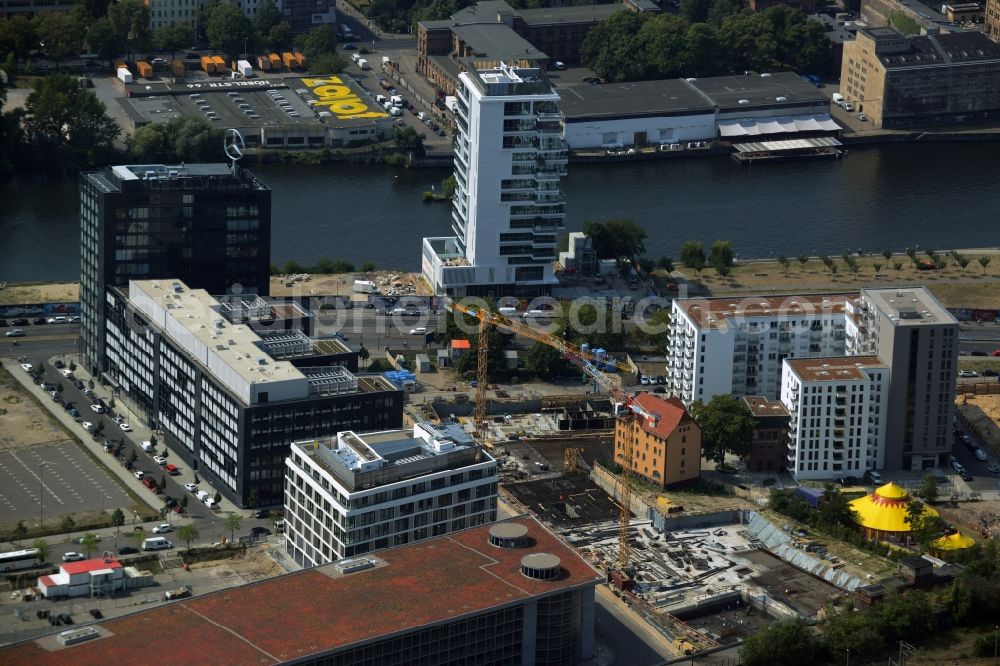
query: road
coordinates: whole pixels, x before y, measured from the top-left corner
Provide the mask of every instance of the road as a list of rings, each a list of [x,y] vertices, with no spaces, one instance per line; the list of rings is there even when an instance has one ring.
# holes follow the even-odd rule
[[[966,483],[972,491],[997,491],[1000,487],[1000,475],[989,470],[990,466],[1000,467],[1000,464],[983,442],[970,433],[973,444],[985,451],[988,456],[988,461],[981,461],[976,458],[972,449],[956,438],[955,442],[952,448],[952,453],[972,476],[973,480]]]

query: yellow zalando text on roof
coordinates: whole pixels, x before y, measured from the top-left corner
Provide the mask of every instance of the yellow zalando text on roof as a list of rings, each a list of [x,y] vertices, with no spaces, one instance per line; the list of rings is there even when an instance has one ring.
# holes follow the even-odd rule
[[[304,78],[303,82],[317,98],[315,106],[325,106],[339,119],[386,118],[387,114],[383,111],[373,109],[337,76],[330,76],[322,79]]]

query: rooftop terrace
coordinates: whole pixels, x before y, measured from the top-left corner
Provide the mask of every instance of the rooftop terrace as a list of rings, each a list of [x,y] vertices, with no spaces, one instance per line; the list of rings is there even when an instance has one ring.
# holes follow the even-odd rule
[[[225,666],[265,665],[300,660],[386,635],[414,630],[434,623],[450,621],[535,597],[594,585],[602,577],[570,547],[530,517],[521,517],[503,522],[525,526],[528,532],[521,548],[500,548],[489,544],[487,525],[379,552],[373,568],[341,575],[335,563],[174,603],[96,624],[105,636],[73,646],[55,649],[45,638],[27,641],[0,649],[0,661],[7,666],[99,666],[150,662],[150,655],[169,655],[173,664]],[[536,580],[521,574],[521,558],[532,553],[548,553],[560,558],[561,576],[554,580]]]
[[[784,361],[801,380],[807,382],[831,382],[853,380],[867,380],[868,376],[861,368],[889,368],[876,356],[846,356],[844,357],[832,357],[789,359]]]
[[[953,324],[957,326],[957,320],[934,296],[928,289],[919,286],[909,287],[862,290],[862,296],[881,312],[892,320],[895,325],[905,326]]]
[[[699,328],[724,328],[732,325],[731,320],[750,318],[785,318],[789,319],[834,314],[843,314],[849,301],[857,296],[850,294],[812,294],[808,295],[725,297],[706,299],[680,299],[675,302]]]

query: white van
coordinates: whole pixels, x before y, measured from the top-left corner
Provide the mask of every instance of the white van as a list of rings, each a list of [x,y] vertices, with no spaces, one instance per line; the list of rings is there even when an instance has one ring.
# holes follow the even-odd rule
[[[142,544],[142,550],[147,551],[169,549],[173,548],[173,545],[170,541],[163,537],[153,537],[144,540]]]
[[[351,57],[351,58],[354,63],[358,63],[358,62],[361,58],[360,54],[356,53],[353,53]]]
[[[833,93],[832,98],[832,102],[838,106],[842,105],[844,101],[844,97],[839,93]]]
[[[402,97],[398,95],[394,95],[389,98],[393,106],[401,107],[404,106],[404,101]]]
[[[209,493],[203,490],[198,490],[195,494],[196,498],[200,501],[204,501],[210,497]]]
[[[422,121],[426,120],[428,117],[426,113],[422,111],[417,114],[418,119]]]
[[[380,94],[375,97],[377,103],[384,106],[387,100],[385,96]]]
[[[149,441],[143,441],[140,445],[143,451],[148,452],[153,452],[154,450],[153,444]]]
[[[205,505],[210,509],[214,509],[217,505],[213,497],[208,497],[203,500]]]

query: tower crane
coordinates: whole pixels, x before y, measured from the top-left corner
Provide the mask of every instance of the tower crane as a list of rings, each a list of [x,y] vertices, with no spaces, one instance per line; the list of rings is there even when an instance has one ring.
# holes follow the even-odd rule
[[[597,363],[614,366],[627,371],[628,367],[610,358],[600,358],[592,352],[558,337],[484,308],[469,307],[456,301],[449,301],[452,310],[477,319],[479,323],[479,335],[476,402],[476,433],[485,435],[487,427],[485,397],[486,369],[486,333],[489,326],[501,328],[549,346],[561,352],[562,356],[592,379],[598,387],[608,392],[616,403],[616,415],[622,419],[640,418],[654,420],[658,417],[647,411],[626,391],[599,369]],[[625,437],[623,443],[623,470],[619,477],[620,503],[618,568],[623,570],[628,567],[630,560],[630,544],[629,533],[633,492],[631,472],[633,456],[632,437]]]

